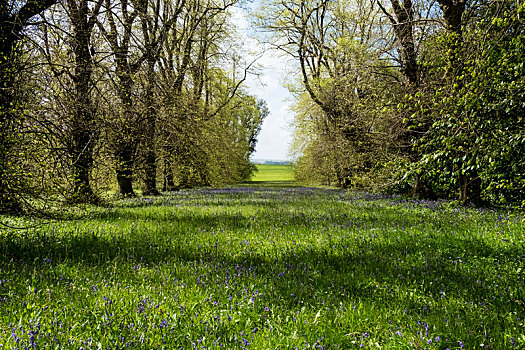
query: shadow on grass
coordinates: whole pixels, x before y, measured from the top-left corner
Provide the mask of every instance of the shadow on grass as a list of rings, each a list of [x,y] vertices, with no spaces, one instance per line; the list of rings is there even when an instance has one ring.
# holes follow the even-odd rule
[[[482,321],[476,308],[491,308],[490,317],[497,315],[493,325],[485,324],[489,328],[506,326],[499,318],[511,313],[522,315],[525,311],[524,305],[514,300],[523,300],[523,282],[515,272],[500,280],[495,271],[512,269],[523,263],[523,246],[509,244],[492,246],[479,237],[455,236],[441,231],[438,238],[431,234],[422,234],[424,227],[439,227],[445,223],[430,212],[418,212],[419,216],[409,215],[409,208],[364,206],[350,215],[343,210],[332,213],[308,213],[279,211],[278,215],[272,211],[259,213],[256,218],[246,215],[230,213],[203,213],[179,212],[172,216],[145,217],[145,212],[120,211],[100,214],[97,220],[135,220],[139,229],[122,234],[111,232],[74,231],[57,233],[52,231],[24,237],[14,236],[0,238],[0,262],[3,267],[28,278],[45,263],[49,266],[60,265],[78,265],[85,269],[94,269],[107,262],[113,262],[117,269],[127,269],[135,263],[172,266],[183,262],[185,266],[215,266],[213,272],[219,281],[224,281],[232,270],[253,271],[236,277],[239,285],[252,285],[264,292],[276,307],[295,312],[306,304],[320,308],[329,296],[331,305],[358,303],[372,304],[385,313],[401,307],[409,317],[434,317],[436,322],[443,322],[441,305],[457,302],[459,306],[447,313],[456,313],[472,324],[479,325]],[[299,240],[298,236],[283,238],[272,247],[273,236],[268,235],[265,242],[241,244],[242,234],[255,225],[258,230],[266,226],[311,230],[312,226],[323,227],[339,226],[338,236],[333,237],[329,232],[315,232],[325,244],[297,244],[292,240]],[[203,288],[211,294],[217,286],[215,282],[203,280],[199,282],[197,276],[186,281],[189,287]],[[372,228],[393,227],[401,239],[372,236]],[[227,242],[225,237],[215,233],[221,229],[236,234],[238,241]],[[141,219],[155,222],[156,232],[140,228]],[[400,232],[397,227],[419,227],[418,233]],[[112,271],[98,271],[100,280],[110,280]],[[206,205],[224,206],[228,203],[208,201]],[[472,303],[473,311],[461,309],[462,305]],[[180,198],[176,198],[172,203],[163,204],[176,206]],[[171,227],[175,219],[179,229]],[[279,191],[274,197],[284,195]],[[239,195],[250,193],[240,191]]]
[[[126,261],[129,256],[141,257],[144,262],[157,264],[175,259],[179,261],[218,261],[227,265],[241,265],[259,267],[261,273],[267,273],[273,282],[291,285],[285,278],[277,277],[277,267],[284,266],[291,271],[300,266],[309,268],[292,277],[314,289],[329,287],[344,288],[356,295],[366,297],[363,287],[364,282],[381,281],[391,285],[405,285],[424,286],[434,293],[440,293],[441,283],[447,283],[447,289],[471,291],[475,296],[489,293],[484,283],[472,283],[479,280],[481,264],[504,264],[522,259],[523,247],[509,244],[506,248],[493,248],[477,237],[469,239],[451,236],[439,241],[431,235],[417,235],[406,233],[405,239],[385,241],[363,236],[363,230],[356,233],[348,232],[348,237],[332,236],[328,233],[320,234],[327,242],[322,246],[296,246],[285,240],[280,241],[281,247],[273,247],[274,251],[254,250],[243,252],[241,247],[224,250],[211,246],[222,238],[214,233],[222,228],[230,232],[239,232],[240,236],[254,225],[253,217],[236,214],[201,214],[196,215],[178,214],[176,220],[182,229],[179,233],[165,228],[153,233],[146,230],[122,234],[107,232],[76,231],[57,233],[49,232],[26,236],[7,236],[0,238],[0,261],[4,264],[15,262],[23,267],[37,265],[47,259],[58,263],[96,265],[103,261],[119,259]],[[312,226],[345,225],[351,222],[351,229],[362,227],[369,228],[392,225],[388,219],[380,220],[388,209],[361,208],[364,213],[352,217],[344,214],[336,214],[331,217],[307,215],[294,213],[285,213],[276,218],[271,212],[257,216],[257,226],[273,225],[279,227],[291,226],[298,233],[300,229],[309,230]],[[405,217],[404,225],[428,224],[435,218],[427,217],[412,219]],[[141,219],[138,213],[119,213],[119,218],[126,220]],[[202,245],[191,244],[193,240],[185,238],[202,234]],[[153,218],[157,222],[172,222],[172,218]],[[189,226],[200,232],[186,232]],[[316,269],[310,276],[307,270]],[[301,239],[296,235],[293,239]]]
[[[279,180],[277,181],[247,181],[243,183],[243,186],[249,186],[267,188],[283,188],[298,187],[299,185],[298,183],[292,180]]]
[[[342,199],[337,196],[343,193],[339,190],[302,188],[271,190],[245,188],[241,193],[235,188],[236,197],[227,189],[204,193],[200,192],[201,197],[196,199],[193,194],[184,194],[155,201],[136,200],[122,205],[118,210],[103,211],[91,214],[90,219],[93,223],[119,222],[123,221],[134,222],[144,221],[187,228],[198,228],[204,231],[212,232],[219,228],[236,232],[249,229],[263,230],[267,228],[287,230],[294,229],[303,231],[322,227],[350,231],[357,229],[383,230],[387,229],[396,230],[418,228],[424,231],[432,228],[438,232],[450,226],[452,220],[459,225],[463,219],[460,215],[440,215],[431,210],[414,209],[409,207],[383,206],[377,205],[374,198],[363,200],[357,197],[358,205],[348,206],[353,200],[346,197]],[[323,208],[317,201],[320,192],[323,196],[334,195],[333,201]],[[303,201],[299,206],[296,201]],[[249,207],[251,211],[243,212]],[[135,210],[142,207],[145,210]],[[291,195],[294,199],[290,200]]]

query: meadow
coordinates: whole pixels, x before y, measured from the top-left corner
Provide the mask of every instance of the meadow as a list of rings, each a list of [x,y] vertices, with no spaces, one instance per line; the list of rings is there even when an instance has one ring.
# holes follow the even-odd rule
[[[0,347],[7,349],[315,349],[492,349],[525,348],[525,278],[525,224],[522,212],[454,207],[443,201],[408,200],[400,197],[378,196],[341,190],[297,187],[261,187],[246,185],[233,188],[189,190],[171,193],[158,198],[138,198],[119,201],[105,207],[91,207],[69,220],[50,222],[25,231],[3,228],[0,232]]]
[[[284,165],[262,164],[256,164],[257,172],[255,172],[252,178],[252,183],[255,183],[260,186],[262,185],[266,186],[285,185],[291,185],[294,179],[293,169],[291,165]]]

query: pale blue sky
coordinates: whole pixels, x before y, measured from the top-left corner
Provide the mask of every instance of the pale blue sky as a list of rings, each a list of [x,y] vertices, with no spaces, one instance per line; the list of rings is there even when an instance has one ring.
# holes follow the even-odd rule
[[[277,51],[266,51],[258,61],[261,68],[260,72],[263,73],[259,77],[251,75],[247,78],[246,85],[251,94],[266,101],[270,112],[270,114],[263,123],[262,129],[259,135],[256,151],[251,159],[285,160],[288,159],[288,151],[292,138],[290,124],[293,118],[289,108],[292,102],[291,96],[289,92],[283,85],[286,74],[287,67],[290,63],[286,57],[281,57]],[[262,48],[258,47],[255,39],[249,37],[248,33],[249,29],[249,23],[246,17],[246,10],[236,8],[234,11],[234,18],[243,36],[244,50],[252,53],[261,52]]]

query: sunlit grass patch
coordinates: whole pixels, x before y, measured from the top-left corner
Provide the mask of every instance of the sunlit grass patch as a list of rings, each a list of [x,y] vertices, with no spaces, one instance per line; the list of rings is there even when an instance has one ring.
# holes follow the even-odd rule
[[[282,181],[290,182],[294,181],[293,169],[291,165],[277,165],[261,164],[257,164],[257,173],[256,171],[252,178],[252,181],[259,182],[265,182],[269,181],[278,183]]]

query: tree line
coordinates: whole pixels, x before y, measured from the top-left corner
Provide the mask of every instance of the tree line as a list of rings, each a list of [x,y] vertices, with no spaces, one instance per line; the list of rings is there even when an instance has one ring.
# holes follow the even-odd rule
[[[232,23],[230,10],[238,0],[28,0],[24,2],[9,0],[0,4],[0,212],[17,212],[50,198],[77,203],[97,203],[101,194],[116,186],[118,194],[123,197],[135,196],[136,185],[140,185],[143,195],[158,195],[160,190],[169,191],[181,188],[238,182],[249,178],[253,170],[249,157],[253,153],[262,122],[269,112],[264,101],[248,94],[242,85],[253,64],[242,57],[242,48]]]
[[[264,30],[266,39],[295,60],[298,73],[290,83],[291,90],[297,98],[293,149],[297,157],[296,172],[298,179],[309,182],[404,193],[433,198],[455,198],[462,203],[505,205],[525,205],[525,122],[525,3],[519,0],[436,0],[300,0],[296,1],[266,0],[255,22]]]

